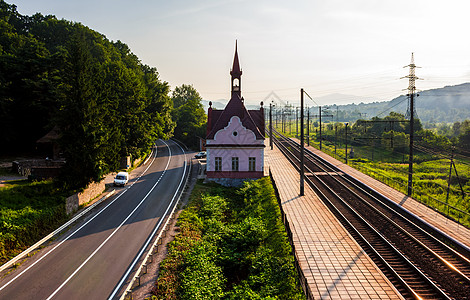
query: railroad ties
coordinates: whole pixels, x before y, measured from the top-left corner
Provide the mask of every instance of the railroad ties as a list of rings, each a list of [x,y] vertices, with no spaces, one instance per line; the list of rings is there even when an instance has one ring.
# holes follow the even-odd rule
[[[319,197],[373,261],[404,298],[443,299],[470,299],[470,253],[466,249],[419,218],[405,210],[362,182],[356,180],[337,167],[325,161],[311,151],[306,151],[305,164],[306,181]],[[275,144],[298,170],[299,168],[299,145],[276,132]]]

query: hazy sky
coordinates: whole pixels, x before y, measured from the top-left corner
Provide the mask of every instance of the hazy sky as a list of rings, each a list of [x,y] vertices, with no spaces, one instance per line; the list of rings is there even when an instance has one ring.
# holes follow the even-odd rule
[[[415,55],[415,64],[423,68],[416,70],[417,76],[425,80],[417,81],[417,88],[422,90],[470,82],[470,0],[304,0],[250,0],[137,0],[131,1],[113,0],[5,0],[16,5],[21,14],[31,15],[38,12],[81,23],[105,35],[111,40],[122,40],[146,64],[158,69],[161,79],[168,82],[173,88],[182,84],[192,84],[207,101],[230,98],[230,74],[236,38],[242,70],[242,93],[249,104],[260,103],[272,90],[285,101],[298,102],[301,86],[314,98],[336,93],[356,95],[361,102],[389,100],[404,93],[408,80],[399,78],[407,75],[408,69],[402,67],[409,64],[412,51]]]

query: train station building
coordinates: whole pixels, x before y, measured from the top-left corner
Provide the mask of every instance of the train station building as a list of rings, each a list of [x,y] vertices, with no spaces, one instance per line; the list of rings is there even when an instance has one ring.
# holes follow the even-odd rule
[[[244,103],[244,99],[241,94],[241,78],[242,72],[239,62],[237,49],[236,45],[233,65],[230,73],[231,77],[231,98],[224,110],[217,110],[212,108],[212,102],[209,103],[206,140],[207,158],[206,174],[208,180],[214,181],[226,186],[239,186],[246,180],[260,178],[264,176],[264,137],[265,127],[263,103],[261,101],[260,110],[247,110]]]

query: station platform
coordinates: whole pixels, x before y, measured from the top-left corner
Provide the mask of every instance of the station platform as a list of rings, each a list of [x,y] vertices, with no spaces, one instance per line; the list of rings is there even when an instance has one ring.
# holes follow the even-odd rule
[[[412,198],[365,174],[338,160],[311,146],[306,146],[307,149],[326,160],[338,168],[343,172],[350,175],[364,183],[388,198],[424,220],[469,248],[470,248],[470,229],[469,229],[454,221],[447,218],[440,213]],[[297,139],[292,139],[299,143],[301,142]]]
[[[266,139],[265,158],[265,172],[270,170],[279,193],[282,208],[289,223],[295,250],[296,257],[309,289],[314,299],[403,299],[394,287],[370,259],[308,185],[305,185],[305,196],[299,196],[299,185],[300,179],[297,171],[276,147],[271,150],[269,146],[269,139]]]

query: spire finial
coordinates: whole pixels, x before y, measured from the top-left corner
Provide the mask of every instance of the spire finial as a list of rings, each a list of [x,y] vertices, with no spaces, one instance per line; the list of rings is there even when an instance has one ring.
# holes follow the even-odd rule
[[[234,57],[232,69],[231,71],[231,75],[233,75],[238,76],[242,74],[239,63],[237,47],[237,41],[236,39],[236,44]]]

